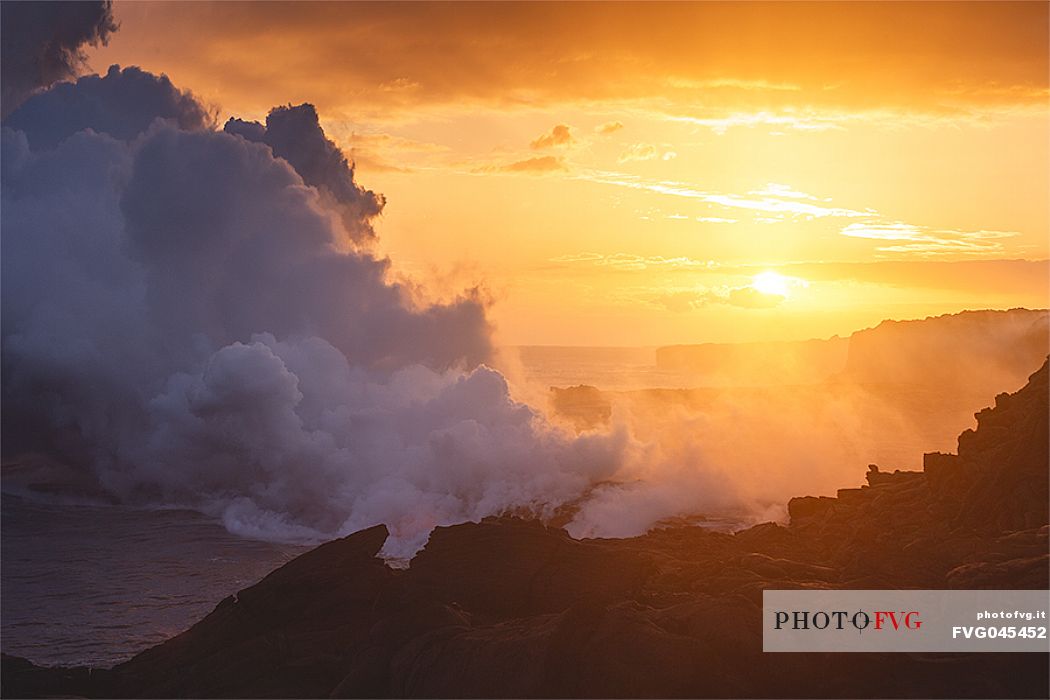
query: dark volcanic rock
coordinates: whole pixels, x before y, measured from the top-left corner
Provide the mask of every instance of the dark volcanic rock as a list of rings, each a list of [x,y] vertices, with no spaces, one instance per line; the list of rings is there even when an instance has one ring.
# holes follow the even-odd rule
[[[731,535],[678,525],[632,539],[575,541],[559,529],[508,517],[438,529],[408,571],[391,570],[374,557],[388,533],[380,526],[322,546],[281,567],[259,583],[225,600],[193,628],[111,670],[41,669],[9,656],[2,659],[4,696],[64,695],[145,697],[1048,697],[1048,654],[763,654],[761,650],[761,594],[767,588],[995,588],[1044,589],[1048,587],[1047,448],[1047,365],[1020,392],[997,397],[995,407],[979,413],[977,430],[961,435],[958,455],[928,455],[924,472],[882,472],[872,465],[865,488],[840,490],[838,498],[795,498],[789,503],[790,525],[763,524]]]
[[[257,584],[220,602],[215,610],[189,630],[115,668],[113,682],[105,691],[118,696],[157,697],[203,696],[212,697],[242,696],[327,696],[340,679],[347,649],[368,639],[370,627],[378,621],[382,613],[396,610],[397,574],[375,557],[389,533],[380,526],[322,545],[279,568]]]

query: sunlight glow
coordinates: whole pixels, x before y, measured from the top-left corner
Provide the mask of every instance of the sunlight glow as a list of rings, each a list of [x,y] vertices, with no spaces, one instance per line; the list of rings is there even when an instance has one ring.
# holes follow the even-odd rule
[[[389,202],[375,222],[371,251],[389,264],[389,276],[419,289],[419,303],[455,299],[466,290],[488,288],[499,301],[486,309],[500,344],[618,346],[801,339],[847,334],[889,318],[920,318],[978,308],[1044,307],[1050,265],[1050,169],[1046,32],[1028,35],[1045,24],[1045,3],[843,3],[830,8],[820,3],[537,3],[433,5],[420,21],[411,3],[297,4],[294,23],[284,3],[150,3],[113,3],[119,30],[109,42],[85,47],[86,66],[131,65],[161,75],[214,108],[216,126],[233,117],[263,123],[273,104],[315,104],[322,130],[354,163],[355,182]],[[930,43],[926,21],[950,22],[952,41]],[[296,71],[287,71],[284,46],[296,46]],[[855,60],[838,60],[861,46]]]
[[[754,276],[752,282],[751,287],[758,292],[785,297],[789,296],[791,284],[791,279],[772,271],[765,271]]]

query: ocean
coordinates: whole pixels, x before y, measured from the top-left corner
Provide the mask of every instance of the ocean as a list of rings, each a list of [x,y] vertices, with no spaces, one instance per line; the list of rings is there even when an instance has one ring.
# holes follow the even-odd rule
[[[182,631],[213,609],[221,599],[255,582],[302,551],[305,547],[247,540],[229,534],[218,522],[190,510],[144,510],[113,506],[50,504],[5,492],[0,505],[0,552],[2,649],[5,653],[23,656],[39,664],[109,667]]]
[[[564,387],[585,384],[612,391],[618,391],[645,388],[670,388],[683,389],[700,387],[705,384],[703,377],[695,373],[663,369],[656,365],[656,347],[573,347],[551,346],[519,346],[514,349],[520,359],[525,379],[531,384],[542,387]]]

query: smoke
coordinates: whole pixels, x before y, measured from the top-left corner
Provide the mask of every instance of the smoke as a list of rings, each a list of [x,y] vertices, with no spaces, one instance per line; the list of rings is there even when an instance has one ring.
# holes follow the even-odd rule
[[[359,187],[354,181],[354,168],[332,141],[326,138],[319,125],[317,113],[312,105],[305,104],[297,106],[277,107],[268,114],[266,125],[231,118],[223,128],[226,132],[240,135],[250,141],[265,143],[270,146],[274,155],[288,161],[308,185],[315,187],[324,199],[327,206],[341,212],[343,222],[352,238],[358,242],[374,239],[375,232],[371,225],[371,220],[380,214],[385,203],[384,197]]]
[[[6,122],[2,138],[4,452],[45,450],[92,470],[106,490],[128,503],[185,505],[214,513],[235,533],[276,539],[324,539],[383,522],[394,532],[386,553],[404,557],[420,547],[432,527],[517,509],[543,516],[618,470],[630,445],[623,430],[580,436],[546,422],[536,411],[512,399],[504,377],[483,364],[493,356],[483,301],[470,291],[445,304],[417,305],[409,290],[389,280],[389,262],[355,246],[382,200],[354,185],[347,161],[323,135],[312,106],[279,108],[245,139],[246,124],[215,132],[190,96],[142,70],[112,68],[104,78],[91,76],[32,97]]]
[[[112,65],[105,76],[91,75],[82,77],[75,82],[60,83],[27,101],[4,120],[4,124],[25,134],[31,147],[36,150],[51,149],[70,136],[86,128],[121,140],[129,141],[145,131],[157,119],[167,121],[185,130],[200,130],[211,126],[214,119],[190,93],[177,90],[166,76],[156,76],[135,67],[121,68]]]
[[[4,118],[16,108],[35,90],[75,76],[85,63],[82,46],[105,44],[110,35],[118,29],[112,13],[111,2],[57,2],[6,2],[0,5],[0,30],[3,34],[2,48],[0,48],[0,80],[2,87],[0,109]]]
[[[904,456],[921,457],[921,446],[910,452],[916,432],[887,399],[857,387],[816,385],[760,388],[737,387],[676,392],[646,391],[629,392],[612,397],[612,424],[629,425],[638,452],[620,468],[615,479],[593,488],[566,529],[574,536],[636,536],[663,521],[700,516],[713,526],[733,528],[786,517],[787,500],[796,495],[834,495],[838,488],[861,485],[866,465],[875,462],[891,467],[917,466],[900,461]]]

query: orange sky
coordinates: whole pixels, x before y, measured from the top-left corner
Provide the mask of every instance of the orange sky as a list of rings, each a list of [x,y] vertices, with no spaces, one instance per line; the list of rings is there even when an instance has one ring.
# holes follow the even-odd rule
[[[632,345],[809,337],[849,332],[888,317],[910,318],[974,308],[1046,305],[1050,174],[1047,8],[1046,3],[787,3],[560,4],[115,3],[121,30],[89,59],[95,71],[117,63],[165,73],[213,107],[220,122],[232,115],[260,119],[273,104],[313,102],[329,135],[356,157],[359,182],[389,199],[377,228],[397,274],[414,277],[436,296],[476,283],[488,288],[501,341],[514,344]]]

